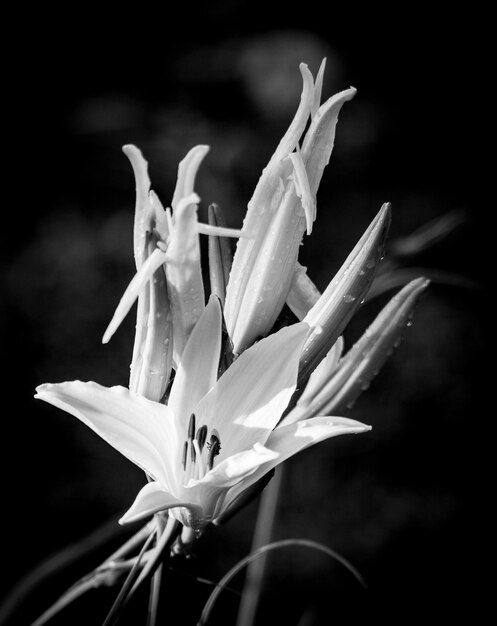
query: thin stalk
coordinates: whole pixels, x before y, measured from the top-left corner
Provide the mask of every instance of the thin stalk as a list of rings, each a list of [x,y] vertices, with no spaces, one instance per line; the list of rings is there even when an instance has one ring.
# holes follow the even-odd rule
[[[93,552],[112,540],[115,536],[127,531],[123,527],[116,524],[117,519],[113,518],[82,539],[71,544],[56,552],[41,562],[26,576],[20,580],[7,596],[0,607],[0,623],[6,622],[22,605],[25,600],[37,587],[45,582],[50,578],[63,571],[82,558],[87,557]]]
[[[156,626],[162,578],[163,567],[161,564],[152,577],[149,600],[149,604],[147,620],[147,626]],[[158,542],[165,529],[165,523],[163,517],[157,514],[155,518],[157,526],[156,537]]]
[[[123,604],[136,577],[142,558],[150,544],[154,538],[155,533],[152,532],[144,544],[140,552],[136,561],[130,571],[122,587],[103,624],[103,626],[109,626],[114,623],[120,608]]]
[[[276,517],[279,498],[284,475],[284,465],[278,468],[273,479],[262,494],[257,516],[251,550],[252,554],[263,546],[269,544],[271,540]],[[263,554],[260,558],[252,561],[248,566],[237,618],[236,626],[250,626],[254,624],[264,579],[267,560],[267,554]]]

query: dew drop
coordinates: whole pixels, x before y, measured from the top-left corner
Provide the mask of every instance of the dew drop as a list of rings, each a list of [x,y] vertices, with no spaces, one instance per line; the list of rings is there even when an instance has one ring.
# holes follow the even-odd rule
[[[343,298],[344,302],[349,303],[351,303],[355,301],[356,299],[356,297],[355,297],[350,294],[346,294]]]

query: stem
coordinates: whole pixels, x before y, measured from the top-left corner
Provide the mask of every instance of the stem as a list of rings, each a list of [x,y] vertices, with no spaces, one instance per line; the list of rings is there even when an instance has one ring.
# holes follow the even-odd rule
[[[284,467],[280,466],[273,479],[262,494],[257,517],[251,549],[252,553],[270,542],[275,522],[280,492],[284,474]],[[259,559],[251,561],[248,566],[237,618],[236,626],[253,626],[261,593],[267,559],[267,555],[263,554]]]
[[[147,626],[156,626],[157,622],[158,609],[159,603],[163,568],[162,563],[152,577],[149,600]],[[158,542],[165,529],[165,522],[163,516],[159,515],[155,515],[155,519],[157,526],[156,536]]]
[[[154,537],[154,533],[152,532],[144,544],[136,561],[130,571],[121,589],[104,622],[103,626],[109,626],[114,623],[120,609],[123,605],[130,589],[134,581],[143,556]]]
[[[69,545],[58,551],[39,563],[31,572],[20,580],[5,599],[0,607],[0,623],[4,623],[20,608],[24,601],[37,587],[48,579],[64,570],[83,557],[87,557],[114,537],[127,530],[117,525],[114,517],[82,539]]]

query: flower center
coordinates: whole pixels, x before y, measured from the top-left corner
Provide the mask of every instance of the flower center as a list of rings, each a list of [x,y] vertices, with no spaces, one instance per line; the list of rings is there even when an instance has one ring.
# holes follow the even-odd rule
[[[215,457],[219,455],[221,448],[221,444],[219,434],[213,430],[207,442],[208,430],[207,425],[203,425],[196,429],[196,416],[192,413],[190,417],[188,432],[188,439],[183,443],[182,465],[184,472],[185,485],[191,478],[199,480],[202,479],[206,472],[213,468]]]

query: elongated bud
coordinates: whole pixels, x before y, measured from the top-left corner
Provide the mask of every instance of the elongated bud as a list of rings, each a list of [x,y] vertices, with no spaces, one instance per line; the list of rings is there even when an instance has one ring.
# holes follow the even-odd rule
[[[223,237],[210,235],[208,241],[209,271],[211,293],[217,295],[224,307],[226,288],[228,281],[233,257],[229,240]],[[226,222],[223,213],[218,205],[212,203],[208,208],[208,220],[210,225],[220,227],[226,227]]]
[[[405,328],[410,325],[415,307],[430,281],[421,277],[412,281],[390,300],[361,337],[340,361],[331,376],[314,378],[317,371],[310,378],[311,388],[305,390],[293,411],[281,422],[287,424],[318,415],[334,415],[351,406],[379,371],[400,341]]]
[[[339,337],[348,322],[363,300],[371,284],[379,262],[383,256],[390,222],[390,204],[386,202],[325,291],[303,320],[310,325],[312,330],[304,346],[300,364],[298,385],[305,383],[312,372]]]
[[[343,358],[339,368],[327,388],[327,394],[329,398],[325,406],[325,412],[340,412],[352,405],[363,390],[367,389],[371,381],[379,371],[393,351],[399,344],[405,329],[412,324],[412,318],[415,307],[430,281],[421,277],[412,281],[389,301],[363,335]]]
[[[173,333],[170,309],[167,293],[164,269],[160,266],[146,285],[145,292],[140,295],[137,320],[143,328],[137,330],[130,375],[130,390],[158,403],[163,398],[170,378],[172,367],[172,349]]]
[[[301,65],[303,87],[300,106],[291,125],[263,173],[248,207],[244,227],[254,238],[249,241],[239,239],[226,295],[225,315],[227,328],[233,343],[234,354],[238,354],[269,332],[282,308],[292,285],[299,249],[305,231],[310,235],[316,215],[316,195],[325,165],[328,163],[333,146],[338,113],[343,103],[353,97],[355,90],[351,89],[341,92],[319,107],[324,65],[322,63],[315,86],[307,66]],[[312,120],[300,150],[299,142],[310,114]]]

